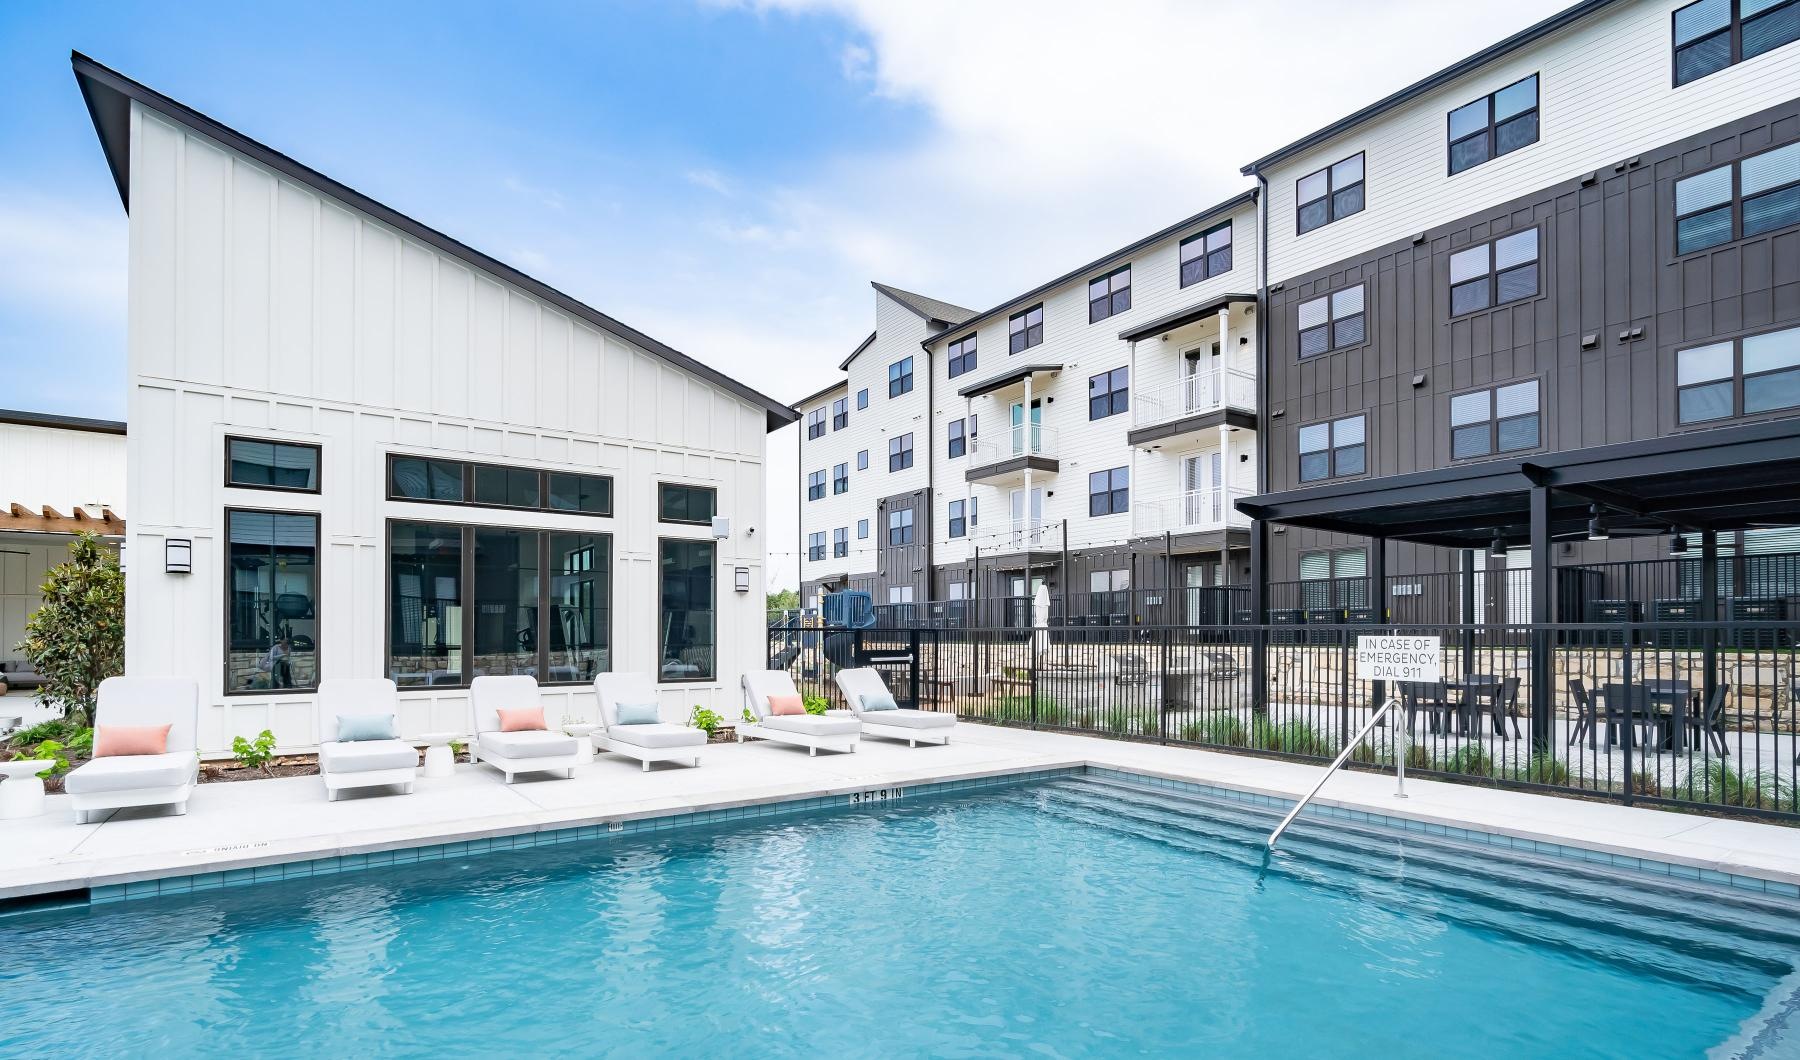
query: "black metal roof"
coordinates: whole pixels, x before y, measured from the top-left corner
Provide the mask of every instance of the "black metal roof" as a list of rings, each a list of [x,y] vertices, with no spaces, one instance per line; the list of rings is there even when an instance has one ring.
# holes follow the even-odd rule
[[[867,337],[839,364],[839,371],[846,371],[852,361],[877,340],[878,331],[871,331]]]
[[[1242,167],[1241,172],[1252,176],[1273,164],[1339,135],[1438,87],[1554,33],[1618,1],[1614,0],[1584,0],[1496,43],[1339,120],[1317,130]]]
[[[1188,228],[1197,226],[1256,199],[1259,191],[1254,187],[1211,207],[1109,253],[956,324],[928,336],[921,344],[927,347],[953,333],[965,331],[996,315],[1028,302],[1061,285],[1172,236]]]
[[[968,385],[958,391],[959,396],[967,398],[985,395],[1023,381],[1028,376],[1046,372],[1060,372],[1063,368],[1063,364],[1030,364],[1020,366],[998,376]]]
[[[804,407],[814,401],[838,390],[847,390],[848,383],[847,379],[841,379],[794,402],[793,407],[804,414]]]
[[[974,316],[974,311],[945,301],[877,282],[871,281],[873,287],[927,322],[940,328],[956,326]]]
[[[767,410],[766,428],[771,431],[800,418],[795,410],[702,363],[511,267],[371,198],[271,148],[80,53],[71,52],[71,62],[123,204],[129,211],[130,104],[133,100],[290,178],[344,203],[409,236],[558,307],[690,373]]]
[[[1256,303],[1257,295],[1249,293],[1228,293],[1170,313],[1120,332],[1119,339],[1131,341],[1171,330],[1213,315],[1227,306],[1242,303]]]
[[[1800,524],[1800,417],[1685,433],[1674,436],[1472,464],[1417,473],[1329,484],[1243,499],[1236,506],[1252,518],[1334,532],[1458,548],[1482,547],[1498,535],[1514,543],[1527,539],[1531,487],[1551,487],[1551,532],[1558,539],[1586,535],[1591,506],[1598,505],[1611,533],[1662,533],[1672,529],[1725,531]]]
[[[126,425],[123,421],[99,419],[47,413],[0,409],[0,423],[49,428],[121,435],[127,434]]]

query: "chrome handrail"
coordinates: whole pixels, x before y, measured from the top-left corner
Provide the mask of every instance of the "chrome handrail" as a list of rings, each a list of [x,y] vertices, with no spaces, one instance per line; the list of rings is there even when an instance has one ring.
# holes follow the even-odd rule
[[[1357,734],[1336,757],[1310,792],[1295,805],[1272,832],[1267,841],[1267,848],[1272,849],[1285,830],[1349,757],[1381,719],[1400,704],[1399,697],[1390,697],[1373,715]],[[1409,726],[1402,726],[1402,737],[1397,741],[1398,753],[1396,757],[1397,798],[1406,798],[1404,789],[1406,745],[1410,737]]]

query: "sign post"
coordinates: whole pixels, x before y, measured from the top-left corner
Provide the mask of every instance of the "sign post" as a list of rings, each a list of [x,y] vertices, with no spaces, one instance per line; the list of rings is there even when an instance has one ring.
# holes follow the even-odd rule
[[[1360,680],[1433,683],[1442,681],[1442,638],[1435,636],[1358,635],[1355,654],[1356,677]],[[1410,739],[1410,726],[1403,720],[1394,729],[1402,735],[1396,742],[1396,797],[1404,798],[1405,763]],[[1381,709],[1388,710],[1399,706],[1397,699],[1389,699]]]

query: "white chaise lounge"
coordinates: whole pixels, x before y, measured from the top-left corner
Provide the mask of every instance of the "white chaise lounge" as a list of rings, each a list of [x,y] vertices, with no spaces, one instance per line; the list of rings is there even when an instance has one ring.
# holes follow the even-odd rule
[[[619,724],[619,707],[646,704],[654,706],[658,701],[654,680],[649,673],[603,673],[595,676],[593,683],[598,703],[601,731],[595,735],[597,745],[616,754],[640,761],[642,771],[648,771],[652,762],[672,761],[687,762],[696,768],[700,763],[700,752],[707,742],[707,734],[702,730],[688,726],[661,722],[651,723]]]
[[[196,739],[199,689],[195,681],[185,678],[118,676],[105,679],[97,691],[96,722],[101,726],[169,726],[165,754],[119,755],[93,759],[70,773],[64,783],[77,823],[86,823],[87,815],[96,811],[138,806],[172,805],[176,814],[184,814],[198,774]]]
[[[558,771],[572,779],[574,770],[583,760],[577,739],[558,731],[538,730],[502,732],[498,712],[502,710],[542,708],[536,680],[529,676],[477,676],[469,686],[475,738],[471,746],[471,759],[490,763],[502,772],[506,783],[511,784],[518,773]]]
[[[900,708],[880,710],[866,710],[865,697],[876,696],[892,697],[879,672],[871,667],[838,670],[836,681],[852,711],[862,724],[864,734],[906,741],[915,748],[918,743],[947,744],[957,721],[954,714]]]
[[[770,711],[769,696],[799,695],[790,676],[786,671],[751,671],[744,674],[742,681],[746,706],[756,719],[754,724],[739,723],[735,734],[740,743],[747,739],[763,739],[807,748],[811,756],[820,749],[855,753],[862,726],[854,717],[802,715],[775,715]]]
[[[381,714],[391,719],[393,731],[397,732],[398,716],[397,689],[389,678],[337,678],[320,681],[317,694],[317,728],[320,775],[330,801],[335,801],[340,790],[395,785],[404,793],[411,794],[420,759],[417,748],[396,738],[340,740],[340,718]]]

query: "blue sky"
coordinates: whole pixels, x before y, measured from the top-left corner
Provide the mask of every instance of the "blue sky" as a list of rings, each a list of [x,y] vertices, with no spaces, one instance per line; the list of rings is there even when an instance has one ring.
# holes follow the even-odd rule
[[[779,398],[792,401],[821,387],[873,324],[873,279],[982,308],[1245,189],[1241,164],[1546,16],[1561,0],[1494,3],[1183,0],[723,0],[599,3],[145,3],[6,0],[0,17],[0,407],[111,417],[124,416],[125,219],[67,62],[75,48]],[[771,438],[768,524],[772,582],[791,581],[795,466],[791,431]]]

